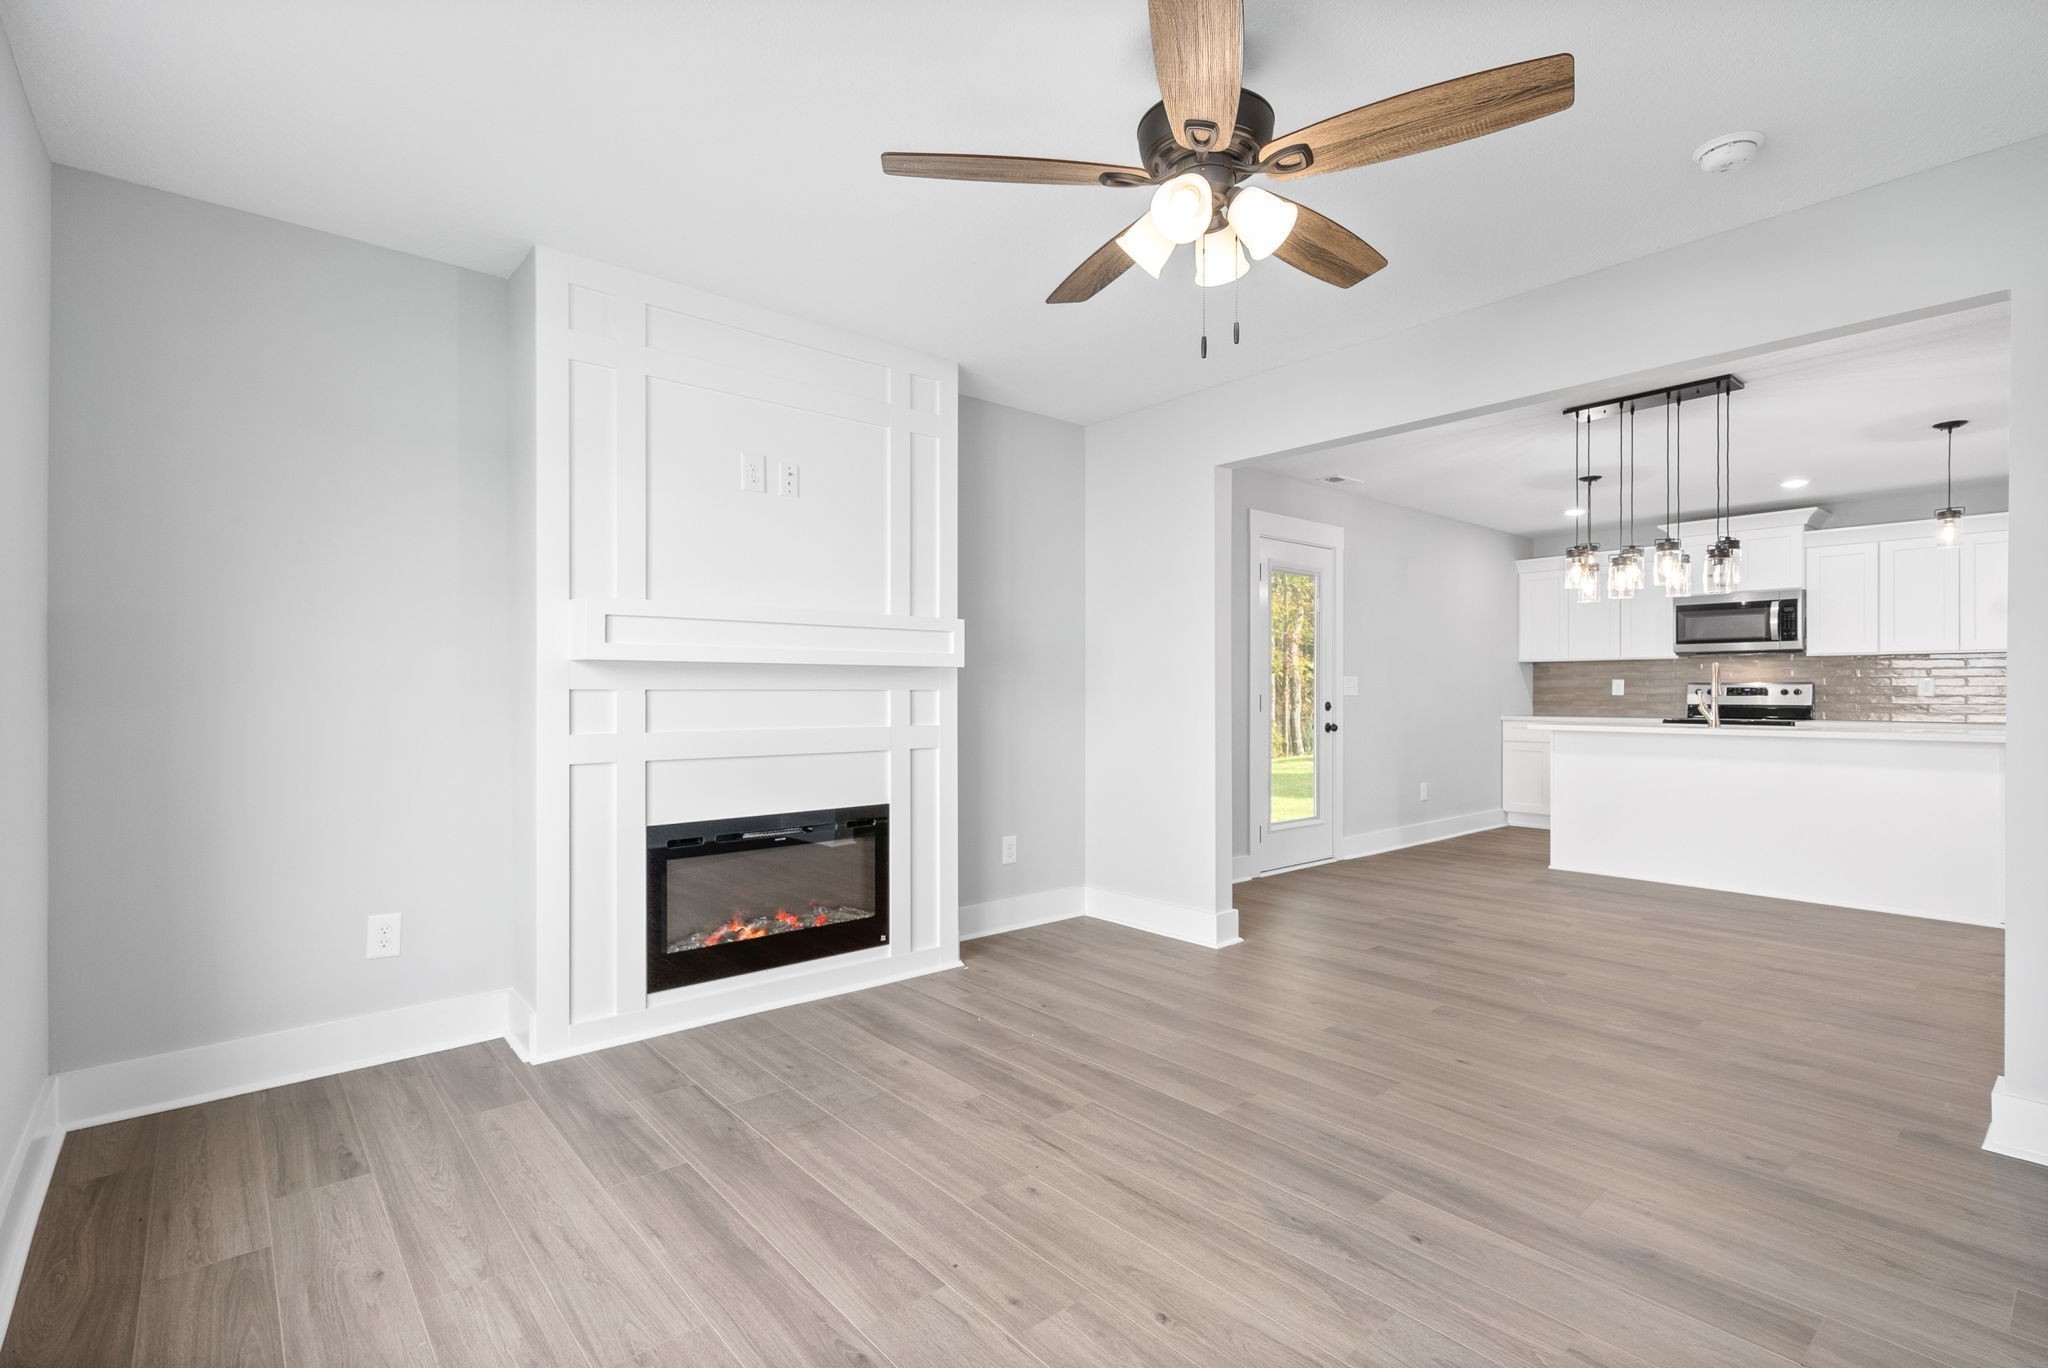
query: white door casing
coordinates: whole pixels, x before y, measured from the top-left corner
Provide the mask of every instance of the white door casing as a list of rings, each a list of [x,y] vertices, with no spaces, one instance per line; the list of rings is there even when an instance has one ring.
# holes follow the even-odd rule
[[[1248,845],[1253,872],[1262,874],[1334,858],[1341,824],[1343,528],[1255,510],[1249,513],[1250,586],[1248,636]],[[1314,584],[1313,686],[1306,734],[1311,781],[1308,814],[1296,816],[1275,814],[1272,739],[1275,700],[1271,664],[1273,579],[1276,573],[1290,577],[1311,576]]]

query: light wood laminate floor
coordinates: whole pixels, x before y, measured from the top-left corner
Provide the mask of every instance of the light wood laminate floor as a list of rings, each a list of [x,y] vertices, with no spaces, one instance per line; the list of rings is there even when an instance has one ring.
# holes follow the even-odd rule
[[[1237,1368],[1243,1365],[1917,1368],[2048,1364],[2048,1171],[1978,1150],[1999,1055],[2000,935],[1992,930],[1548,872],[1543,833],[1505,830],[1239,886],[1246,944],[1218,953],[1078,920],[969,944],[965,970],[530,1069],[492,1044],[85,1131],[66,1140],[0,1365],[29,1365],[524,1365]]]

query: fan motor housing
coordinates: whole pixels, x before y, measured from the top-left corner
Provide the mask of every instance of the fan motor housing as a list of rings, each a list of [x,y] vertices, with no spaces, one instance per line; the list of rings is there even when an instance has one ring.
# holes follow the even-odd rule
[[[1272,138],[1276,120],[1271,104],[1255,92],[1241,89],[1234,133],[1225,145],[1213,150],[1198,150],[1182,147],[1175,137],[1163,102],[1153,105],[1140,120],[1137,131],[1140,158],[1157,179],[1163,180],[1186,171],[1195,171],[1208,178],[1220,193],[1254,172],[1260,151]]]

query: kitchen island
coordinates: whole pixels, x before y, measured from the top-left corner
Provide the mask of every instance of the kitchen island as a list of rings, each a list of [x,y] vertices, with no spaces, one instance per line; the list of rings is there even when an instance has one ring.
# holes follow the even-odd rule
[[[1609,721],[1530,719],[1528,725],[1550,733],[1551,865],[1559,869],[1989,925],[2004,923],[2004,729],[1990,726],[1804,722],[1792,727],[1665,725],[1626,718]]]

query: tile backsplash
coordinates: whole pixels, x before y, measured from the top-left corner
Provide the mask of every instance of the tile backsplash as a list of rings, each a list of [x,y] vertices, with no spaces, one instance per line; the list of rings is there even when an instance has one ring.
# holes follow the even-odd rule
[[[2006,721],[2006,656],[2002,653],[1970,655],[1894,655],[1822,657],[1770,655],[1693,656],[1666,660],[1544,662],[1533,664],[1533,711],[1538,716],[1662,717],[1682,714],[1686,684],[1707,679],[1712,661],[1721,660],[1723,682],[1810,680],[1816,683],[1816,718],[1837,721],[1900,721],[2002,724]],[[1624,696],[1612,696],[1611,680],[1625,680]],[[1932,697],[1920,696],[1924,681],[1932,682]]]

